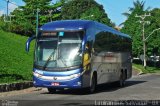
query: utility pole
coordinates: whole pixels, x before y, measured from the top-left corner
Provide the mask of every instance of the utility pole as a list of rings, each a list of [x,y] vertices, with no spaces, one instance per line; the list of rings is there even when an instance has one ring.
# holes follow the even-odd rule
[[[52,22],[52,14],[53,10],[48,10],[49,14],[50,22]]]
[[[39,19],[39,14],[40,10],[41,9],[37,8],[36,15],[36,38],[38,35],[38,31]]]
[[[6,14],[4,16],[4,22],[11,22],[11,18],[15,16],[13,15],[9,15],[9,3],[16,5],[17,7],[19,6],[13,3],[9,0],[3,0],[6,1],[7,5],[6,11],[7,10]]]
[[[7,2],[7,18],[8,16],[8,8],[9,10],[8,5],[10,1],[9,0],[5,1]]]
[[[145,69],[146,67],[146,47],[145,34],[144,35],[145,29],[145,24],[150,24],[150,21],[145,21],[145,18],[151,16],[149,13],[148,15],[146,14],[142,15],[138,15],[140,16],[136,15],[135,17],[139,17],[141,20],[138,22],[142,23],[142,31],[143,41],[142,39],[143,43],[143,56],[144,54],[143,59],[143,64]]]

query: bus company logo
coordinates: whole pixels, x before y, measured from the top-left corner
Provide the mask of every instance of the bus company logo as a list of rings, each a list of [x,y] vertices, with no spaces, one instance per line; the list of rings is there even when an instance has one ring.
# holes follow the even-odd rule
[[[57,80],[57,77],[53,77],[54,80]]]

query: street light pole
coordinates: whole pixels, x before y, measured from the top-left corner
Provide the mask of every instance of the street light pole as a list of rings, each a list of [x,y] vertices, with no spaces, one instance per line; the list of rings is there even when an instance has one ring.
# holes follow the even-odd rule
[[[7,2],[7,19],[8,17],[8,8],[9,0],[5,1]]]
[[[52,14],[53,10],[48,10],[49,14],[50,22],[52,22]]]
[[[156,28],[158,29],[155,29],[150,33],[148,37],[145,37],[147,38],[143,41],[146,41],[155,31],[160,30],[160,28]]]

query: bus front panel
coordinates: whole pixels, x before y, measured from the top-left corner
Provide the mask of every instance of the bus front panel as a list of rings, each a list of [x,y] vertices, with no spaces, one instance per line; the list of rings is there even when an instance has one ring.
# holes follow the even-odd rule
[[[34,86],[39,87],[45,87],[50,88],[48,87],[59,88],[81,88],[82,86],[82,80],[81,69],[77,69],[68,71],[58,72],[48,72],[40,70],[34,69],[33,75],[34,85]]]

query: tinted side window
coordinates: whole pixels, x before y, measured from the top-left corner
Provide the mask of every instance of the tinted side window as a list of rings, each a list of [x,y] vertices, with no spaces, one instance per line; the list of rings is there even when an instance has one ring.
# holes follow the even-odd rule
[[[97,34],[95,39],[94,48],[95,52],[99,53],[100,52],[108,52],[106,51],[113,52],[123,52],[130,51],[131,49],[131,43],[129,39],[118,35],[113,34],[109,32],[101,32]]]
[[[106,43],[105,45],[107,38],[104,36],[106,35],[105,32],[101,32],[97,34],[95,38],[94,47],[95,52],[98,53],[104,50]]]
[[[101,32],[97,34],[95,39],[94,48],[95,52],[100,53],[98,52],[110,51],[114,51],[112,50],[114,45],[116,45],[112,42],[116,42],[115,35],[114,37],[111,33],[107,32]]]
[[[123,37],[122,40],[121,47],[121,51],[122,51],[126,52],[131,51],[131,40],[127,38]]]

